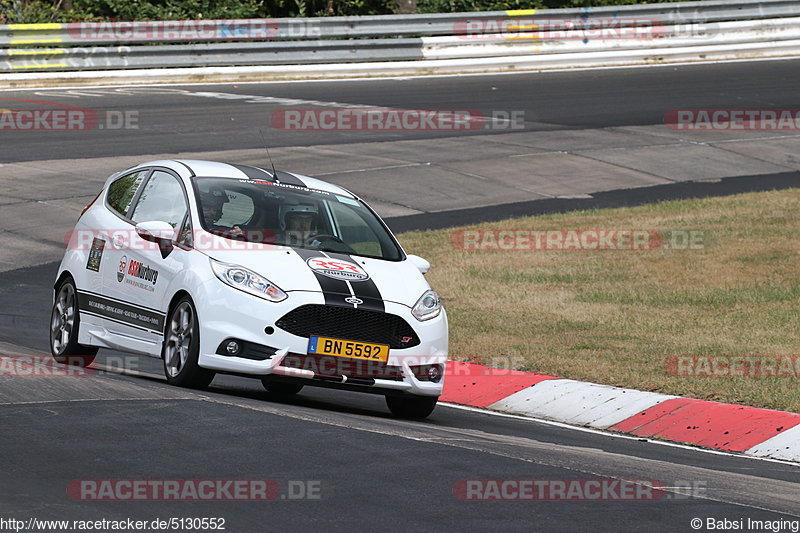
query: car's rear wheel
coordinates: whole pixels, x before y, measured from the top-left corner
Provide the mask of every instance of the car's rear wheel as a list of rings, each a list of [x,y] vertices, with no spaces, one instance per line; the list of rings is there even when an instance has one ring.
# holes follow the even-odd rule
[[[182,387],[197,388],[203,388],[209,385],[215,376],[213,371],[201,368],[198,364],[200,344],[200,329],[196,311],[193,302],[188,296],[184,296],[174,305],[168,319],[162,351],[165,375],[169,384]]]
[[[262,384],[267,391],[273,394],[285,396],[289,396],[297,394],[303,389],[304,385],[300,384],[289,383],[272,381],[266,378],[262,379]]]
[[[405,418],[418,419],[425,418],[431,414],[436,406],[439,397],[407,396],[402,396],[386,395],[386,401],[387,405],[392,414],[400,418]]]
[[[78,342],[80,319],[76,288],[72,278],[67,278],[58,286],[51,316],[50,339],[51,354],[58,363],[80,366],[87,366],[94,361],[98,348],[82,346]]]

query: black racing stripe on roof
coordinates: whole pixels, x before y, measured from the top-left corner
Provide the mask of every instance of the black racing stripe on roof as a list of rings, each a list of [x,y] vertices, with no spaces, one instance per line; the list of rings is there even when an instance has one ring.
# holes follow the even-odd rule
[[[272,182],[275,181],[289,185],[304,187],[308,186],[301,180],[295,176],[287,172],[278,170],[275,171],[276,176],[267,170],[252,166],[233,164],[229,163],[229,165],[234,167],[241,171],[250,179],[264,180]]]
[[[308,187],[304,182],[295,176],[284,171],[276,170],[277,178],[278,181],[285,184],[303,187]]]
[[[265,170],[252,166],[227,163],[231,166],[237,169],[246,175],[249,179],[253,179],[269,181],[274,181],[272,174],[271,174]]]

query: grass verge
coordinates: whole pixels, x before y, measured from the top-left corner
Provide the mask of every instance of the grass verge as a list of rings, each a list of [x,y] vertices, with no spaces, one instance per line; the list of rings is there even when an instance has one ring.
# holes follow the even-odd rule
[[[455,229],[404,233],[399,237],[407,251],[426,257],[434,266],[426,277],[442,295],[450,320],[451,358],[599,383],[800,413],[800,359],[796,360],[795,377],[709,377],[701,371],[694,377],[675,376],[667,363],[669,356],[800,356],[800,188],[716,198],[673,201],[634,207],[522,218]],[[455,230],[560,230],[581,229],[642,229],[678,233],[682,230],[701,231],[702,242],[687,248],[641,251],[462,251],[452,243]]]

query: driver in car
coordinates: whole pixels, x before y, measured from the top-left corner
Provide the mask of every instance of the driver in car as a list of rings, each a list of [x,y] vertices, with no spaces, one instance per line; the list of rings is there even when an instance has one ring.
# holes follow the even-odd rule
[[[281,228],[284,233],[284,244],[292,246],[303,246],[309,244],[313,245],[313,242],[309,243],[310,239],[317,234],[317,221],[318,209],[315,205],[307,204],[297,204],[295,205],[282,205]]]
[[[223,210],[224,204],[229,202],[229,199],[223,190],[215,188],[207,192],[201,192],[200,195],[202,206],[202,211],[206,228],[210,231],[216,233],[224,233],[234,237],[244,234],[239,226],[229,227],[217,224],[223,215]]]

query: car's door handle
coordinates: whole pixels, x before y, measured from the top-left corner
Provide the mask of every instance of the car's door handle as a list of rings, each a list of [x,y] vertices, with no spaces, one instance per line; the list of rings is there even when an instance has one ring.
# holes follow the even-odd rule
[[[125,245],[124,238],[120,235],[115,235],[112,240],[112,242],[115,248],[121,248]]]

